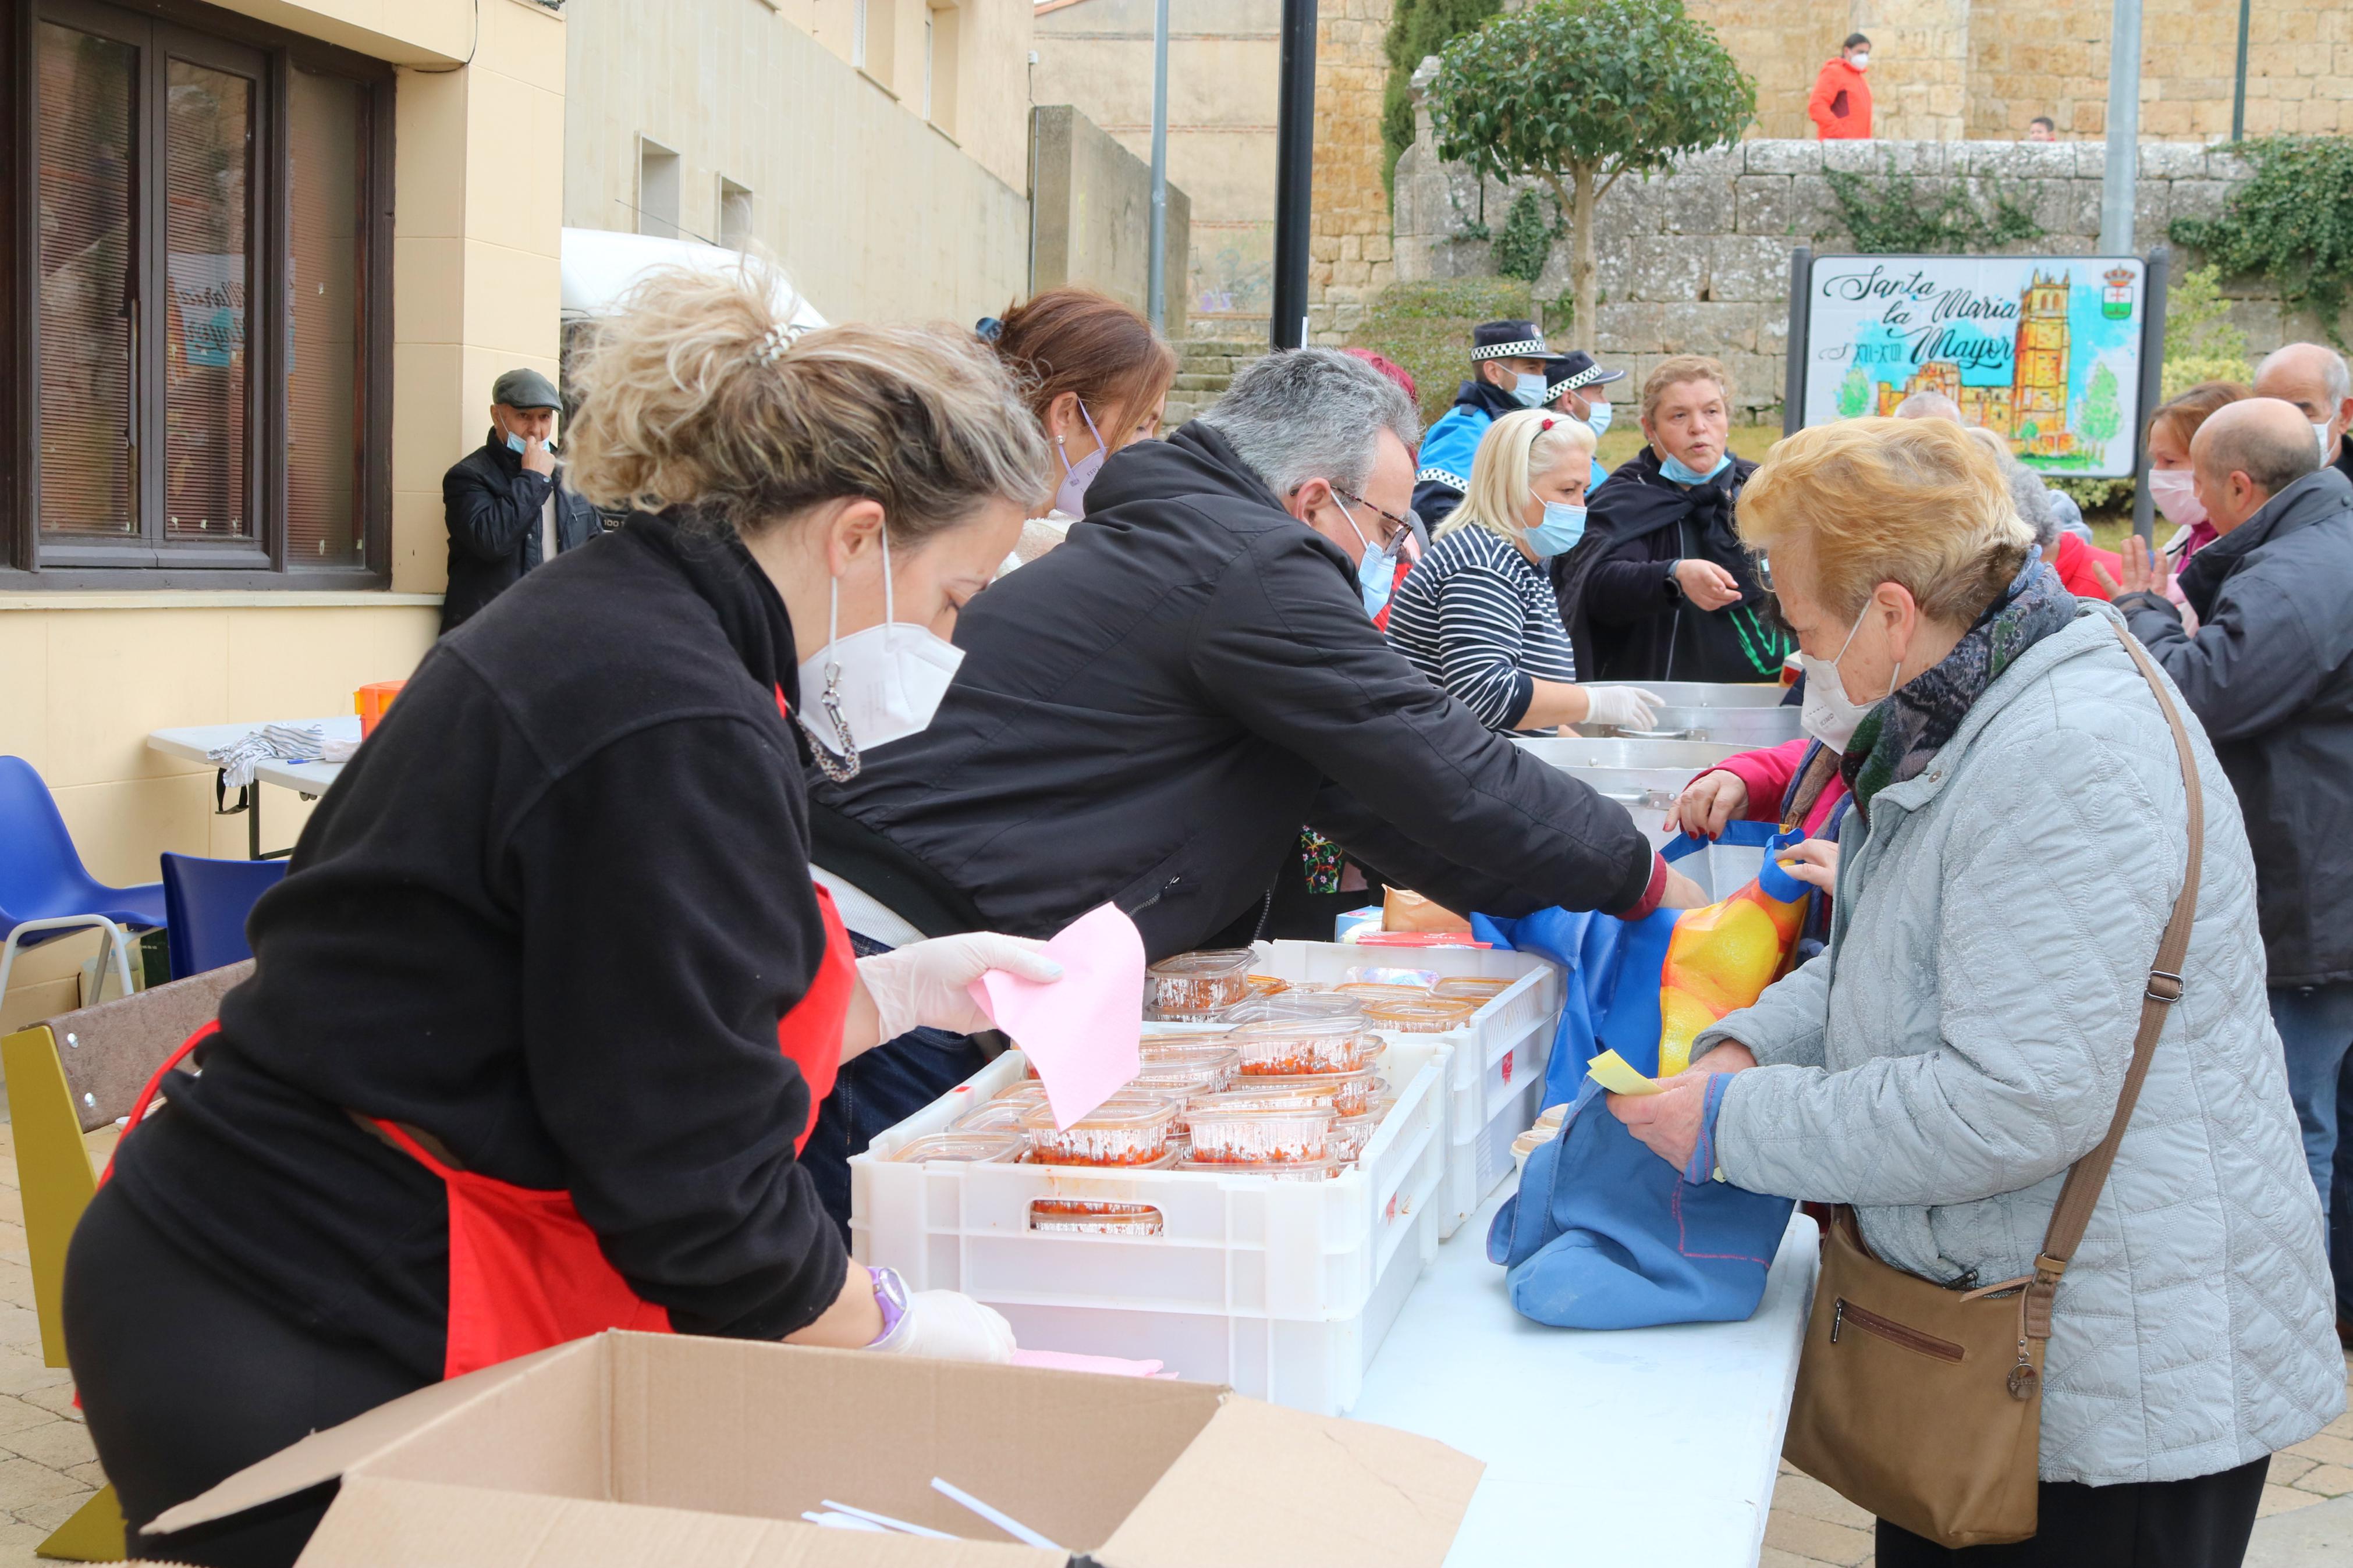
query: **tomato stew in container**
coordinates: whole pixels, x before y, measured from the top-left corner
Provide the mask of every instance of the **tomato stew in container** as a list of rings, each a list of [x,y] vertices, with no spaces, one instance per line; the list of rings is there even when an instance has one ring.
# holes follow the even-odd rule
[[[1180,1105],[1164,1095],[1124,1090],[1107,1100],[1067,1129],[1057,1129],[1051,1106],[1040,1105],[1026,1114],[1022,1126],[1029,1143],[1030,1160],[1035,1163],[1103,1166],[1149,1166],[1170,1155]]]
[[[1362,1025],[1345,1018],[1263,1021],[1239,1026],[1225,1037],[1240,1055],[1240,1072],[1248,1077],[1350,1071],[1366,1065],[1380,1048],[1378,1037],[1366,1031]]]
[[[1229,1088],[1240,1070],[1240,1054],[1225,1037],[1183,1037],[1165,1041],[1145,1041],[1136,1084],[1166,1093],[1215,1092]]]
[[[1191,1109],[1192,1164],[1215,1164],[1322,1162],[1331,1158],[1331,1142],[1336,1114],[1330,1104],[1303,1098],[1289,1104],[1278,1103],[1245,1092],[1208,1097],[1195,1102]]]
[[[963,1129],[915,1139],[901,1149],[894,1158],[900,1163],[948,1162],[1000,1163],[1014,1162],[1025,1146],[1024,1139],[1018,1132]]]
[[[1404,1033],[1430,1033],[1444,1032],[1468,1024],[1477,1010],[1477,1005],[1468,1000],[1421,999],[1371,1002],[1366,1008],[1366,1024],[1369,1028]]]
[[[1270,1103],[1285,1103],[1301,1100],[1331,1103],[1342,1116],[1360,1115],[1370,1108],[1381,1084],[1374,1066],[1370,1063],[1352,1071],[1292,1075],[1247,1075],[1222,1098],[1236,1105],[1249,1098]]]
[[[1148,967],[1146,982],[1146,1016],[1155,1019],[1201,1021],[1243,999],[1248,994],[1250,969],[1257,955],[1251,948],[1201,951],[1176,955]]]
[[[1292,983],[1280,977],[1263,973],[1253,973],[1246,976],[1247,995],[1250,998],[1261,998],[1282,993],[1290,989]]]

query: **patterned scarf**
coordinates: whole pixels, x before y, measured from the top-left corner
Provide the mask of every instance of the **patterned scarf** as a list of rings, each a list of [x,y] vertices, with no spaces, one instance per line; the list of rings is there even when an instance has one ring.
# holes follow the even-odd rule
[[[2010,585],[1940,663],[1902,687],[1862,719],[1842,757],[1840,770],[1866,821],[1871,800],[1883,787],[1915,777],[1957,732],[1967,713],[1992,682],[2029,647],[2073,622],[2078,603],[2038,553],[2032,554]]]

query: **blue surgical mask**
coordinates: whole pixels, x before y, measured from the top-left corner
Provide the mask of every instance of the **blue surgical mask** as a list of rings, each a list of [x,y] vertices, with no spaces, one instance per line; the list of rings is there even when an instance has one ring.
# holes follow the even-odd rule
[[[1704,474],[1696,472],[1672,456],[1662,457],[1661,460],[1662,476],[1672,482],[1685,485],[1703,483],[1721,473],[1731,464],[1729,453],[1721,454],[1714,467]]]
[[[1612,421],[1613,408],[1609,401],[1598,397],[1588,405],[1588,412],[1584,421],[1597,437],[1608,430]]]
[[[528,445],[524,437],[513,432],[507,432],[504,438],[506,447],[512,452],[519,456],[526,453]]]
[[[1349,507],[1335,495],[1334,500],[1356,533],[1364,549],[1356,570],[1361,597],[1368,618],[1377,617],[1387,605],[1394,586],[1396,557],[1394,552],[1377,549],[1357,525]],[[1401,548],[1401,534],[1398,542]]]
[[[1524,408],[1535,408],[1543,405],[1547,384],[1544,374],[1522,373],[1515,374],[1513,396]]]
[[[1527,544],[1539,557],[1551,557],[1567,553],[1586,532],[1588,510],[1587,506],[1548,501],[1545,503],[1542,520],[1525,532]]]

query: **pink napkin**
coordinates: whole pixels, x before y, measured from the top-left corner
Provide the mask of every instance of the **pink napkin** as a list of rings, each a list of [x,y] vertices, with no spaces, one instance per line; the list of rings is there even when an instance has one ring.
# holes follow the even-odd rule
[[[1018,1366],[1174,1381],[1178,1374],[1163,1370],[1164,1363],[1157,1360],[1134,1360],[1072,1352],[1016,1349],[1011,1363]]]
[[[1047,943],[1043,952],[1062,964],[1063,978],[1048,984],[1029,981],[992,969],[968,987],[976,1005],[1019,1046],[1035,1066],[1060,1128],[1068,1128],[1134,1078],[1140,1068],[1141,1006],[1145,964],[1142,938],[1131,919],[1108,902],[1078,919]]]

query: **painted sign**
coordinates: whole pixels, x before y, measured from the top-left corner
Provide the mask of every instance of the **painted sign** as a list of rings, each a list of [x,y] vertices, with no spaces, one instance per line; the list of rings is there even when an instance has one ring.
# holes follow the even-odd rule
[[[1940,394],[1958,407],[1963,422],[1990,428],[2028,466],[2049,474],[2089,478],[2129,477],[2135,472],[2147,280],[2143,262],[2136,258],[1840,256],[1812,258],[1805,306],[1803,425],[1810,426],[1865,415],[1888,415],[1915,392]]]

